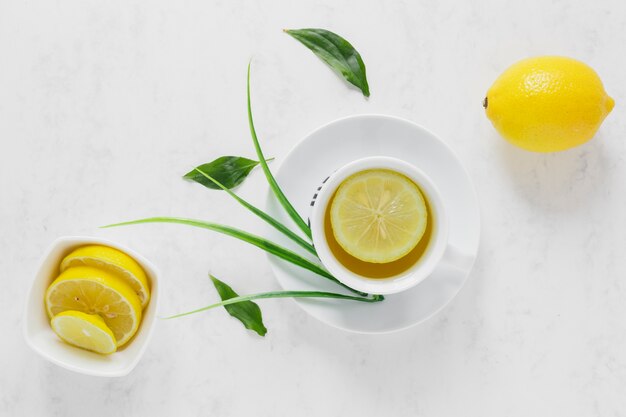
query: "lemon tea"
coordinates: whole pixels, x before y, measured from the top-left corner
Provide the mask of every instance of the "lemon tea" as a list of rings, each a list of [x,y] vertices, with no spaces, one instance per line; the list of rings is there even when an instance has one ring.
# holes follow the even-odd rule
[[[324,230],[326,241],[331,252],[336,259],[340,263],[349,270],[354,273],[367,278],[382,279],[396,276],[401,274],[413,267],[427,251],[434,232],[433,229],[435,223],[432,210],[427,196],[418,185],[411,181],[420,191],[424,199],[427,215],[427,221],[425,230],[421,238],[415,247],[409,253],[398,259],[390,262],[382,263],[369,262],[361,260],[347,252],[338,242],[333,231],[331,219],[331,208],[337,194],[337,190],[330,199],[325,209],[324,220]]]

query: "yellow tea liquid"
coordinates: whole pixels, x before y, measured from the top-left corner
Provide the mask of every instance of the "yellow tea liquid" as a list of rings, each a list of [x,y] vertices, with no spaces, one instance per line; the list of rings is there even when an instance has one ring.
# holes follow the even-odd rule
[[[339,244],[335,238],[333,232],[330,217],[330,208],[335,197],[334,194],[327,205],[325,211],[324,226],[326,239],[331,252],[338,261],[349,270],[356,274],[369,278],[383,279],[399,275],[406,271],[415,265],[426,252],[433,234],[433,226],[434,220],[432,210],[426,194],[422,191],[427,210],[427,225],[424,234],[419,242],[413,250],[403,257],[395,261],[384,263],[373,263],[360,260],[346,252]]]

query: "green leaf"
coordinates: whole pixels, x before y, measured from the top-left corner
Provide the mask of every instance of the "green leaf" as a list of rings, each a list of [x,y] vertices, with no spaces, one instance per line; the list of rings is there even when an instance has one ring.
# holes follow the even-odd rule
[[[237,319],[247,328],[257,333],[258,335],[263,336],[267,333],[267,330],[263,323],[261,310],[257,304],[249,300],[245,300],[234,304],[225,304],[224,307],[231,316]],[[220,297],[224,301],[240,297],[230,286],[211,275],[210,277]]]
[[[340,282],[325,269],[319,265],[286,248],[266,239],[235,228],[219,224],[207,222],[199,220],[169,217],[154,217],[131,221],[108,225],[103,227],[104,228],[147,223],[169,223],[182,224],[206,229],[218,232],[238,239],[258,247],[286,261],[315,273],[355,293],[362,295],[368,295],[351,288]]]
[[[262,168],[271,189],[274,194],[281,205],[290,217],[309,239],[313,236],[307,223],[302,218],[283,193],[271,172],[267,164],[259,143],[254,125],[251,106],[250,83],[250,72],[251,64],[249,62],[247,74],[247,106],[249,126],[254,146]]]
[[[306,250],[317,257],[317,253],[314,247],[308,242],[296,234],[284,225],[273,218],[268,214],[254,206],[234,193],[214,178],[204,172],[199,168],[195,168],[194,170],[206,179],[227,193],[243,206],[262,219]]]
[[[312,51],[336,72],[341,75],[349,82],[361,90],[364,96],[369,97],[370,93],[368,83],[366,77],[366,70],[365,65],[360,55],[354,47],[345,39],[334,33],[324,29],[306,28],[307,29],[289,30],[285,30],[285,32],[300,42]]]
[[[274,291],[247,295],[230,298],[221,302],[212,304],[201,308],[167,317],[165,319],[170,319],[177,318],[209,310],[215,308],[244,302],[257,299],[284,298],[319,298],[338,299],[372,303],[380,302],[384,300],[384,296],[380,295],[373,295],[370,297],[362,297],[328,292],[314,291]]]
[[[222,156],[209,163],[203,164],[196,168],[219,181],[225,188],[230,189],[234,188],[243,182],[253,168],[257,166],[260,162],[242,157],[234,156]],[[211,189],[220,190],[221,188],[194,169],[186,174],[184,178],[197,182]]]

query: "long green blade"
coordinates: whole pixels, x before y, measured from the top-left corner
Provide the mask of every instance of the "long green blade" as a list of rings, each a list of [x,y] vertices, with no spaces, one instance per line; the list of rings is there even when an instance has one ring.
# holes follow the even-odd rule
[[[266,222],[292,240],[306,250],[316,256],[318,256],[314,248],[310,243],[303,239],[281,223],[276,220],[268,214],[254,206],[240,197],[215,179],[198,168],[193,169],[226,192],[239,203]]]
[[[177,318],[232,304],[242,302],[258,299],[281,298],[327,298],[348,300],[371,303],[379,302],[384,300],[384,297],[380,295],[375,295],[369,298],[327,292],[313,291],[277,291],[275,292],[270,292],[253,294],[231,298],[220,302],[187,312],[167,317],[165,318],[168,319]]]
[[[251,64],[249,62],[247,76],[247,106],[249,126],[256,153],[263,171],[269,184],[271,189],[281,205],[287,213],[305,235],[310,238],[312,237],[311,231],[309,227],[292,205],[283,193],[270,170],[267,164],[258,140],[254,125],[251,106],[250,89],[250,72]]]
[[[169,223],[182,224],[206,229],[218,232],[238,239],[258,247],[284,260],[308,270],[334,282],[343,287],[355,293],[362,295],[368,295],[351,288],[340,282],[322,267],[312,262],[292,251],[266,239],[238,229],[219,224],[192,219],[169,217],[153,217],[103,226],[104,228],[149,223]]]

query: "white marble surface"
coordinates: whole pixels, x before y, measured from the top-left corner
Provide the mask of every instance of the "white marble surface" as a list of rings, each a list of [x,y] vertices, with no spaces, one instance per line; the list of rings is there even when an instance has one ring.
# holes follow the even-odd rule
[[[168,416],[353,416],[626,416],[626,211],[625,77],[626,7],[622,1],[323,1],[272,1],[0,0],[0,281],[0,416]],[[144,358],[134,372],[123,379],[100,379],[71,373],[44,361],[27,348],[21,334],[22,305],[38,259],[49,243],[60,235],[85,234],[106,237],[130,246],[156,262],[163,271],[163,315],[202,305],[216,297],[205,275],[210,270],[243,292],[277,289],[264,254],[226,237],[180,226],[153,225],[113,230],[97,230],[99,224],[157,214],[201,217],[260,231],[261,225],[222,194],[210,193],[179,178],[189,167],[224,154],[253,155],[245,118],[245,65],[253,55],[256,119],[266,152],[279,158],[310,130],[333,119],[356,113],[385,113],[407,118],[431,128],[456,150],[473,177],[482,203],[483,237],[478,263],[465,289],[440,315],[420,326],[398,334],[372,337],[343,333],[311,319],[290,300],[262,302],[269,333],[264,340],[246,331],[222,311],[160,324]],[[580,58],[596,68],[617,104],[595,140],[581,148],[555,155],[537,155],[514,149],[498,138],[480,107],[484,92],[500,71],[523,56],[558,53]],[[282,27],[326,27],[345,35],[361,51],[367,65],[372,97],[366,101],[282,31]],[[258,173],[240,191],[253,201],[262,202],[267,188]]]

